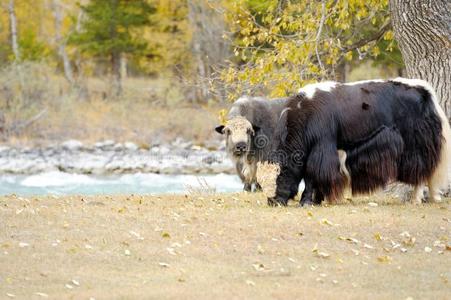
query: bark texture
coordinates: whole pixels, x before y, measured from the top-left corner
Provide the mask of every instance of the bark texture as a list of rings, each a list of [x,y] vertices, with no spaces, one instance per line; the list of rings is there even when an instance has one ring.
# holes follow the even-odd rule
[[[20,54],[18,42],[17,24],[17,20],[16,18],[14,0],[10,0],[8,6],[8,11],[10,24],[11,36],[11,46],[15,57],[15,61],[19,61],[20,59]]]
[[[422,79],[428,81],[435,89],[442,107],[450,120],[451,116],[451,1],[447,0],[390,0],[390,7],[395,37],[398,42],[406,67],[408,77]]]

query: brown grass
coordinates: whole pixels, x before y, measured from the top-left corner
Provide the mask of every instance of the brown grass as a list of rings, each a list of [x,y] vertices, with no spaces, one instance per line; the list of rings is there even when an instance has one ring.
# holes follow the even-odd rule
[[[139,299],[358,299],[449,299],[451,270],[450,255],[450,198],[443,203],[419,206],[405,205],[390,199],[361,198],[353,203],[325,207],[302,209],[296,207],[278,208],[267,207],[262,195],[231,194],[207,196],[117,197],[45,197],[24,199],[12,196],[0,198],[0,217],[3,224],[0,228],[0,298],[7,298],[7,293],[22,298],[41,298],[35,293],[43,293],[52,299]],[[379,206],[368,205],[368,201],[377,201]]]
[[[71,89],[63,77],[55,74],[51,68],[41,63],[26,63],[17,68],[11,67],[0,70],[0,98],[5,99],[0,104],[0,116],[4,113],[6,128],[14,128],[45,110],[46,114],[24,130],[4,137],[0,130],[0,140],[10,144],[45,144],[72,139],[77,139],[89,143],[110,138],[119,142],[130,141],[145,145],[151,143],[172,141],[178,137],[198,143],[203,143],[216,136],[213,129],[218,123],[218,111],[225,106],[218,104],[202,105],[189,103],[183,92],[184,88],[175,78],[126,78],[123,82],[123,94],[119,99],[111,96],[111,86],[109,78],[87,78],[83,80],[84,94],[77,89]]]

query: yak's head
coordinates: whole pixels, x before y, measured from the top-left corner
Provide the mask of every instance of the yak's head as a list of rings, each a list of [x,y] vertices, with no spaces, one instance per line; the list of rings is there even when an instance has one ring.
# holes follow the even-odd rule
[[[227,121],[226,125],[221,125],[216,127],[215,129],[218,133],[226,135],[226,143],[227,151],[232,154],[236,157],[240,157],[244,155],[250,151],[252,142],[252,138],[254,137],[255,133],[259,128],[253,125],[245,118],[241,116],[237,116]]]

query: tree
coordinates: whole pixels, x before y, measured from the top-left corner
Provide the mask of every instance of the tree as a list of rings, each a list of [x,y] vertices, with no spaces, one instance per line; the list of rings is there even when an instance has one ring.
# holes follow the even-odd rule
[[[63,9],[61,4],[59,0],[53,0],[51,5],[53,12],[55,20],[55,39],[58,49],[58,55],[62,58],[64,73],[66,78],[70,84],[74,83],[72,68],[66,49],[66,41],[63,37],[62,32],[62,25],[64,16],[63,15]]]
[[[411,78],[419,78],[428,81],[435,89],[440,102],[448,117],[451,118],[451,26],[450,6],[448,0],[418,0],[412,1],[390,0],[390,7],[395,36],[399,44],[400,49],[407,68],[407,75]]]
[[[18,40],[17,26],[17,22],[14,3],[14,0],[9,0],[8,11],[10,20],[11,40],[11,44],[15,59],[15,61],[19,61],[20,59],[20,54]]]
[[[233,92],[232,98],[241,93],[252,93],[269,94],[274,97],[291,93],[309,82],[327,79],[343,80],[340,69],[344,61],[351,61],[355,59],[375,59],[382,53],[390,53],[396,47],[389,21],[388,0],[358,0],[340,1],[332,0],[312,1],[290,0],[245,0],[232,2],[227,5],[228,12],[227,19],[234,36],[235,60],[229,69],[223,73],[223,78]]]
[[[230,56],[230,50],[229,43],[223,37],[226,27],[225,21],[222,14],[206,0],[188,0],[188,18],[192,29],[191,50],[194,60],[195,73],[194,76],[196,79],[194,89],[191,90],[195,94],[189,98],[196,100],[207,101],[211,91],[210,86],[213,81],[207,82],[212,79],[214,73],[218,70],[221,63]]]
[[[72,35],[69,41],[82,51],[98,57],[108,57],[110,61],[111,69],[113,76],[113,88],[115,95],[120,95],[122,91],[121,74],[121,57],[126,54],[137,55],[147,48],[147,43],[137,37],[137,29],[150,24],[150,16],[156,10],[145,0],[105,0],[101,1],[92,1],[85,5],[80,5],[85,15],[81,31]]]

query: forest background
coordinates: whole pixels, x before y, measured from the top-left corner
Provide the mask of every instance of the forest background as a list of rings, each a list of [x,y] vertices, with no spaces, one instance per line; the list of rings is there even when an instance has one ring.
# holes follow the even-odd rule
[[[225,108],[241,95],[280,97],[293,94],[303,85],[323,79],[345,81],[395,77],[406,73],[402,57],[394,37],[388,0],[310,1],[270,0],[113,0],[80,1],[61,0],[0,0],[0,137],[3,143],[38,145],[70,139],[93,142],[103,139],[112,139],[116,141],[133,141],[144,147],[172,140],[177,137],[200,144],[216,138],[213,128],[220,120]]]

